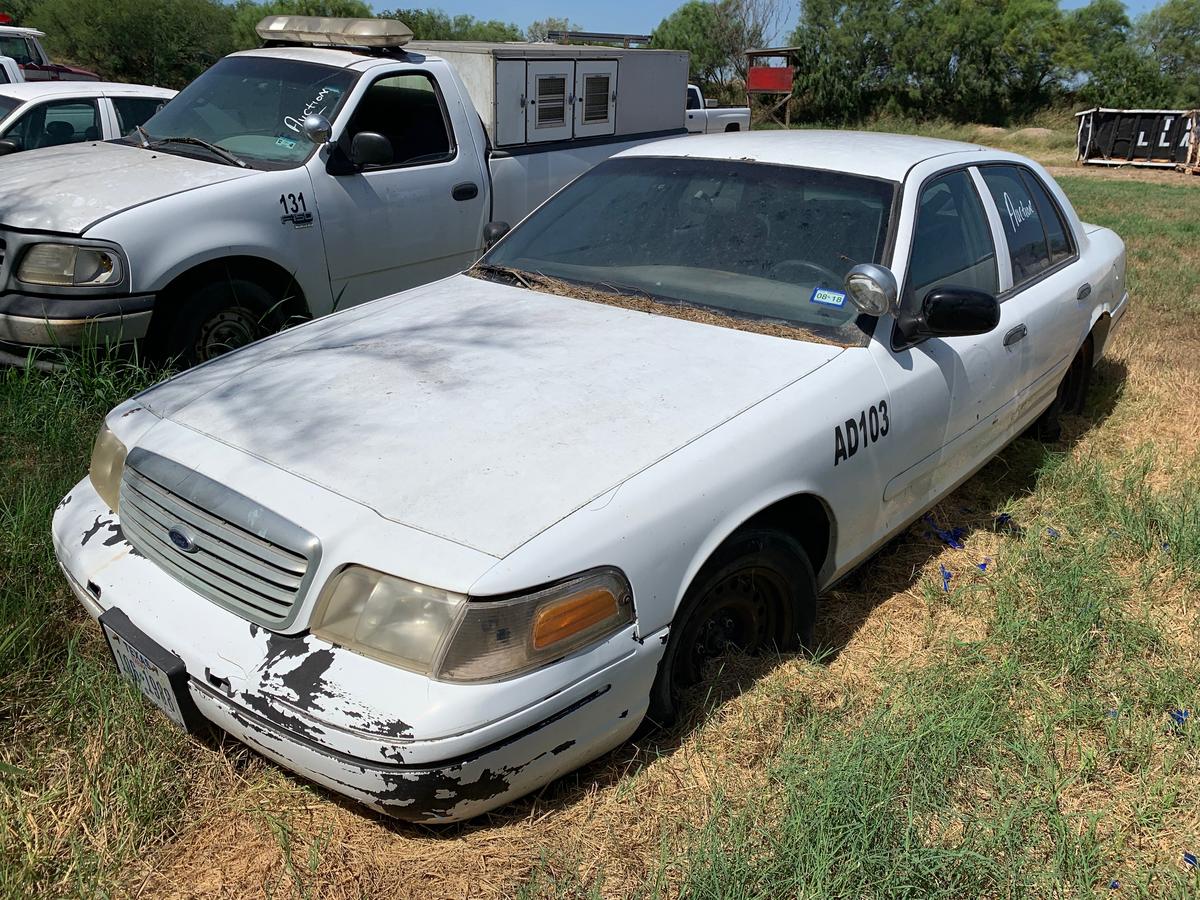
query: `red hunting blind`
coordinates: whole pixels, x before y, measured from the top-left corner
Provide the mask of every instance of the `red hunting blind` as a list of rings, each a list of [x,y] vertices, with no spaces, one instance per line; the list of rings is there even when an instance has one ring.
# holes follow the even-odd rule
[[[777,47],[748,51],[746,55],[749,65],[746,82],[747,104],[754,113],[753,95],[762,95],[765,99],[765,112],[768,119],[786,127],[790,125],[790,104],[796,68],[796,56],[804,48],[796,47]],[[767,60],[784,60],[785,65],[772,65]],[[784,117],[779,118],[780,111]]]

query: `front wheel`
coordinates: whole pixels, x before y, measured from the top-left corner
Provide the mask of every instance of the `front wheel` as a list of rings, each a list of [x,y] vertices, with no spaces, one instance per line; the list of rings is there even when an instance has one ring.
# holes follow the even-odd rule
[[[683,693],[702,681],[709,662],[731,651],[752,654],[774,650],[789,650],[811,642],[816,603],[816,583],[811,565],[800,543],[786,533],[765,529],[747,529],[732,536],[701,569],[688,591],[673,622],[668,644],[651,691],[648,718],[660,725],[672,723],[679,713]]]
[[[178,299],[156,342],[159,357],[174,360],[179,367],[187,368],[209,360],[278,330],[282,323],[280,304],[267,290],[257,283],[243,278],[230,277],[218,281],[200,285]]]

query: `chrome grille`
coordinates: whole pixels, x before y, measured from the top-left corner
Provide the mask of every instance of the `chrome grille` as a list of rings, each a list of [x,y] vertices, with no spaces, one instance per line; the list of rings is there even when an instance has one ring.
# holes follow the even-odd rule
[[[319,551],[319,541],[307,531],[244,496],[173,461],[136,447],[127,457],[118,508],[123,529],[133,547],[191,589],[250,620],[273,626],[289,624],[311,579]],[[183,546],[173,542],[172,532]]]

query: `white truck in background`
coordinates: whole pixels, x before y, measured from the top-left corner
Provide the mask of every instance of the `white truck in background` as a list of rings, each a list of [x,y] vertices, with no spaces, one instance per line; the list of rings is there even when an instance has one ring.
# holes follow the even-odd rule
[[[23,83],[25,79],[21,70],[15,60],[10,57],[4,56],[0,56],[0,83],[9,84]]]
[[[686,105],[686,127],[688,132],[696,134],[746,131],[750,130],[751,112],[748,107],[720,107],[715,99],[706,99],[698,85],[688,83]]]
[[[116,141],[51,148],[6,159],[0,186],[0,239],[7,255],[0,276],[0,359],[25,361],[32,348],[79,346],[90,332],[101,342],[143,341],[151,354],[194,365],[295,320],[318,316],[443,277],[469,266],[484,247],[560,187],[616,152],[649,140],[686,133],[678,99],[687,84],[688,56],[683,52],[530,44],[412,44],[410,30],[397,20],[272,16],[259,23],[264,48],[233,54],[215,64],[133,134]]]

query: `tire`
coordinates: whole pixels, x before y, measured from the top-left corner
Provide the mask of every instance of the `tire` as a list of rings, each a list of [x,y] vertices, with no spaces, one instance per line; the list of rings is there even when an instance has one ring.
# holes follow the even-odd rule
[[[749,653],[776,650],[786,651],[811,644],[816,607],[816,581],[811,564],[801,545],[786,533],[765,529],[748,529],[733,534],[705,564],[691,584],[674,619],[666,649],[652,687],[647,718],[659,726],[670,725],[680,713],[680,694],[701,681],[709,661],[733,648]]]
[[[1092,339],[1090,334],[1072,361],[1059,386],[1054,399],[1051,404],[1035,422],[1034,429],[1038,439],[1048,442],[1057,442],[1061,436],[1060,414],[1082,414],[1090,385],[1093,360]]]
[[[181,368],[187,368],[209,360],[279,330],[283,322],[279,299],[257,282],[234,276],[198,285],[177,298],[173,312],[158,331],[151,352],[163,361],[172,360]]]

